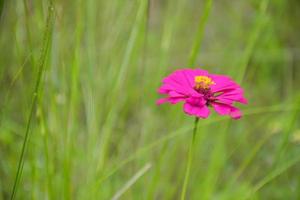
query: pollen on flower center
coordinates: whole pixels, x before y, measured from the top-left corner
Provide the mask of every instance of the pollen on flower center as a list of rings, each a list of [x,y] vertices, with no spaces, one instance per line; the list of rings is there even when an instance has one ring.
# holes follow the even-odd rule
[[[211,85],[215,84],[216,83],[212,81],[212,79],[206,76],[195,76],[195,89],[199,90],[200,89],[205,89],[205,90],[209,89]]]

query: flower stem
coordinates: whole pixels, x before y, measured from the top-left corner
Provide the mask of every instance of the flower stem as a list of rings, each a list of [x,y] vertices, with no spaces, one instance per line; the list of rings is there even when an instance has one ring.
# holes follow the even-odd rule
[[[186,169],[185,173],[184,182],[182,187],[181,200],[185,200],[187,186],[188,184],[190,173],[191,163],[192,165],[193,154],[195,141],[197,129],[197,127],[199,119],[200,118],[196,117],[195,120],[194,124],[193,133],[191,141],[189,148],[188,156],[188,160]]]

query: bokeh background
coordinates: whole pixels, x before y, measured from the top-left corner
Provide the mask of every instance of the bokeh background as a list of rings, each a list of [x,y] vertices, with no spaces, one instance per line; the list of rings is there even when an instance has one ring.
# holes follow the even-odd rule
[[[188,147],[192,136],[193,118],[184,114],[181,105],[166,105],[158,106],[154,103],[159,96],[156,91],[163,77],[178,68],[200,67],[214,73],[230,75],[245,88],[245,94],[250,104],[240,106],[244,114],[243,118],[237,121],[214,114],[208,119],[200,120],[196,140],[196,145],[186,199],[196,199],[238,200],[245,199],[300,199],[300,122],[299,118],[300,100],[300,19],[300,1],[294,0],[88,0],[0,0],[0,111],[0,199],[9,199],[12,193],[23,143],[27,132],[27,137],[21,173],[16,185],[15,199],[156,199],[160,200],[179,199],[186,167]]]

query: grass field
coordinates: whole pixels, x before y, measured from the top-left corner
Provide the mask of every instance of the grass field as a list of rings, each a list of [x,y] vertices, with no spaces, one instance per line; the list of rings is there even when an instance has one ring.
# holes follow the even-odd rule
[[[240,106],[244,114],[242,120],[232,120],[228,117],[214,114],[209,118],[199,122],[190,176],[185,199],[204,200],[280,199],[285,200],[300,200],[300,19],[300,1],[293,0],[118,0],[0,0],[0,171],[0,199],[106,199],[167,200],[180,199],[187,162],[188,149],[192,135],[194,118],[182,113],[182,105],[156,105],[157,91],[163,77],[179,68],[193,68],[200,67],[213,73],[230,75],[244,88],[249,104]]]

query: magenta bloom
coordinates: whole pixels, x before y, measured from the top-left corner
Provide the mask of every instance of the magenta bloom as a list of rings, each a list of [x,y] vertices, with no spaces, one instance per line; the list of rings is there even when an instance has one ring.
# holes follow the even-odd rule
[[[174,104],[183,101],[184,103],[183,109],[186,114],[195,116],[201,118],[207,118],[210,113],[209,107],[213,107],[216,112],[221,115],[230,115],[234,119],[239,119],[242,115],[240,110],[232,105],[236,102],[247,104],[247,100],[243,97],[243,89],[229,77],[222,75],[210,74],[206,71],[201,69],[180,69],[182,70],[177,70],[162,80],[164,81],[158,91],[161,95],[166,93],[167,97],[158,100],[156,104],[161,104],[167,102]]]

